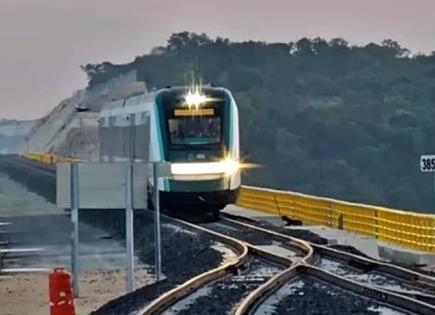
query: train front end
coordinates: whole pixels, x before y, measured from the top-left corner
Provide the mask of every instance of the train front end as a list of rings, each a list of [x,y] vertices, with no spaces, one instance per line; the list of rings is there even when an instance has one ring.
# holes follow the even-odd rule
[[[230,203],[234,203],[237,199],[241,182],[239,158],[239,134],[238,111],[236,104],[230,92],[224,88],[206,87],[201,88],[197,87],[185,88],[166,88],[155,96],[161,135],[161,150],[165,161],[171,162],[171,179],[163,179],[163,189],[160,194],[162,204],[169,208],[196,208],[216,212]]]

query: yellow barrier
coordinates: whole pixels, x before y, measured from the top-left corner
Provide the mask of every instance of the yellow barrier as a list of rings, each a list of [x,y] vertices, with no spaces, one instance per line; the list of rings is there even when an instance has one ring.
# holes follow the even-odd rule
[[[317,197],[298,193],[244,186],[241,190],[238,205],[250,209],[257,210],[301,221],[306,224],[317,224],[337,228],[370,236],[391,244],[435,254],[435,216],[395,210],[374,206],[352,203],[333,199]],[[26,154],[26,158],[45,164],[68,163],[80,160],[60,157],[50,154],[31,152]]]
[[[318,224],[371,236],[387,243],[435,254],[435,216],[402,211],[368,205],[352,203],[333,199],[317,197],[298,193],[244,186],[241,190],[238,205],[247,208],[299,220],[306,224]]]
[[[278,210],[276,201],[272,192],[267,190],[257,190],[249,188],[246,188],[241,190],[239,202],[243,202],[246,208],[257,209],[266,212],[274,214],[279,214],[279,210]]]
[[[64,163],[79,162],[80,160],[69,158],[62,157],[51,154],[44,153],[30,152],[24,155],[27,159],[35,161],[41,163],[50,165],[54,165],[58,163]]]

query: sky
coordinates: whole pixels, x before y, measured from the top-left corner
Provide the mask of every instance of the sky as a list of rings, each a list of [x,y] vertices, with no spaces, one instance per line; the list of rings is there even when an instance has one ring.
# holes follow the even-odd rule
[[[326,38],[343,37],[352,44],[364,45],[370,42],[380,43],[385,38],[394,39],[414,53],[435,51],[435,1],[431,0],[268,0],[222,0],[218,1],[194,0],[0,0],[0,118],[11,118],[24,119],[39,118],[76,90],[86,86],[86,78],[79,65],[105,61],[118,63],[131,61],[136,56],[148,53],[152,47],[163,45],[172,33],[183,31],[204,32],[213,38],[220,35],[234,41],[257,40],[272,42],[286,42],[295,41],[302,37],[322,37]]]

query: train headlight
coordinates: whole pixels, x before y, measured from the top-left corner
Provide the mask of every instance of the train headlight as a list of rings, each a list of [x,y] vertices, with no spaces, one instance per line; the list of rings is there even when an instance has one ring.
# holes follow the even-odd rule
[[[189,108],[193,106],[193,107],[198,108],[203,104],[207,102],[207,97],[199,92],[199,89],[194,89],[196,90],[189,90],[185,96],[184,95],[185,101]]]
[[[174,175],[226,175],[228,176],[233,174],[239,170],[240,166],[238,161],[231,160],[230,159],[217,162],[183,163],[171,163],[171,173]]]

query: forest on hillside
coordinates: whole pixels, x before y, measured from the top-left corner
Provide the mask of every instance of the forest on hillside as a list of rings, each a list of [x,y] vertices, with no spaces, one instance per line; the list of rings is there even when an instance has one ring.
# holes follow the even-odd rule
[[[137,70],[138,80],[145,81],[148,87],[162,87],[168,85],[180,85],[190,81],[193,72],[204,81],[227,87],[232,91],[239,107],[240,114],[242,154],[246,161],[261,164],[263,168],[249,171],[244,176],[244,184],[289,190],[353,201],[433,213],[435,206],[432,175],[420,173],[419,156],[425,153],[435,153],[435,52],[429,55],[413,55],[393,40],[385,40],[379,44],[371,43],[365,46],[351,46],[343,39],[339,38],[328,41],[320,38],[310,39],[304,38],[291,43],[232,42],[224,38],[211,39],[207,35],[184,32],[171,35],[166,46],[153,49],[151,53],[136,57],[130,64],[117,65],[107,62],[82,66],[88,77],[90,87],[132,70]]]

